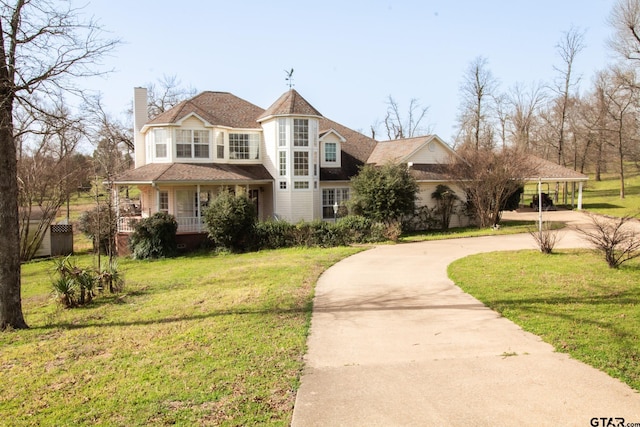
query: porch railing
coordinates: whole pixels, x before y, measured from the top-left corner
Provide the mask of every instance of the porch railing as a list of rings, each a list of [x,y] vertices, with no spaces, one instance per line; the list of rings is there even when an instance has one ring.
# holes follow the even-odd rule
[[[202,232],[206,232],[202,218],[194,217],[181,217],[176,219],[178,226],[177,232],[181,233]],[[143,218],[138,216],[136,217],[120,217],[117,222],[118,232],[123,233],[132,233],[134,230],[134,224]]]

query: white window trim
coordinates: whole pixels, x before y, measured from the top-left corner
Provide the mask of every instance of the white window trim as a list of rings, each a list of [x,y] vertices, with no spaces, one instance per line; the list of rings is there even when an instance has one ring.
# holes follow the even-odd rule
[[[174,157],[177,162],[209,162],[213,160],[212,137],[212,129],[183,128],[175,128],[172,134],[172,144]],[[178,150],[177,145],[179,144],[178,139],[178,133],[182,131],[186,131],[190,132],[191,138],[190,136],[191,155],[187,157],[185,156],[178,156]],[[208,148],[208,156],[204,157],[195,157],[195,149],[196,145],[207,146]],[[200,143],[196,144],[194,138],[194,132],[207,132],[207,143]],[[187,145],[187,143],[180,142],[180,144]]]

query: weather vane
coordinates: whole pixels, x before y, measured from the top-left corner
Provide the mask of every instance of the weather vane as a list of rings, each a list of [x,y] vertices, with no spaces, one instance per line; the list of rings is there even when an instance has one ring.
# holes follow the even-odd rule
[[[288,85],[290,89],[294,86],[293,81],[293,77],[292,77],[294,70],[292,67],[290,71],[284,70],[287,76],[285,80],[286,80]]]

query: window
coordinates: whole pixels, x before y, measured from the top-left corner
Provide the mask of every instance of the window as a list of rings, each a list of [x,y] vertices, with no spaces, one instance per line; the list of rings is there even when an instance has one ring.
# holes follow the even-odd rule
[[[154,129],[155,158],[167,158],[167,133],[165,129]]]
[[[216,137],[216,155],[217,159],[224,159],[224,133],[222,132],[217,132]]]
[[[349,200],[349,188],[335,188],[331,189],[322,189],[322,210],[324,219],[330,219],[334,218],[334,214],[333,207],[336,202],[340,205],[344,205],[344,201],[345,202]]]
[[[196,191],[192,190],[177,190],[175,196],[176,194],[176,218],[191,218],[196,217],[197,195]]]
[[[309,121],[306,119],[294,119],[294,134],[293,136],[294,146],[299,147],[303,147],[309,146]]]
[[[168,213],[169,209],[169,201],[168,192],[166,191],[160,191],[159,194],[159,204],[158,208],[159,212],[161,212]]]
[[[293,168],[294,176],[309,176],[309,153],[302,151],[295,151],[293,161]]]
[[[280,181],[279,184],[279,189],[283,190],[287,189],[287,182],[285,181]]]
[[[328,142],[324,144],[325,158],[325,162],[336,162],[337,160],[337,144]]]
[[[185,130],[181,129],[176,131],[176,156],[179,158],[209,158],[209,130]]]
[[[286,127],[287,119],[283,118],[279,118],[278,121],[278,145],[282,147],[282,146],[286,146],[287,134],[287,129]]]
[[[259,156],[260,134],[247,134],[231,133],[229,136],[229,156],[231,159],[254,160],[258,160]]]
[[[286,176],[287,168],[286,162],[287,154],[285,151],[280,151],[279,154],[279,175],[282,176]]]
[[[294,189],[308,189],[309,187],[309,182],[307,181],[295,181],[294,184]]]

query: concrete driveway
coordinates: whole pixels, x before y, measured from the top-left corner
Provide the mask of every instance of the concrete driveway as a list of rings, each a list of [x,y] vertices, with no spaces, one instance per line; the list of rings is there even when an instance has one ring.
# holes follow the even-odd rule
[[[595,426],[591,418],[613,418],[611,425],[617,425],[622,417],[626,423],[640,423],[640,395],[624,384],[589,366],[554,351],[552,347],[491,310],[453,284],[447,277],[446,268],[453,260],[479,252],[536,248],[529,234],[449,240],[378,247],[343,260],[325,272],[317,285],[305,370],[297,396],[292,426]],[[580,247],[586,244],[573,231],[563,231],[558,247]],[[572,222],[584,222],[584,216],[577,212],[545,213],[545,219],[560,219]]]

